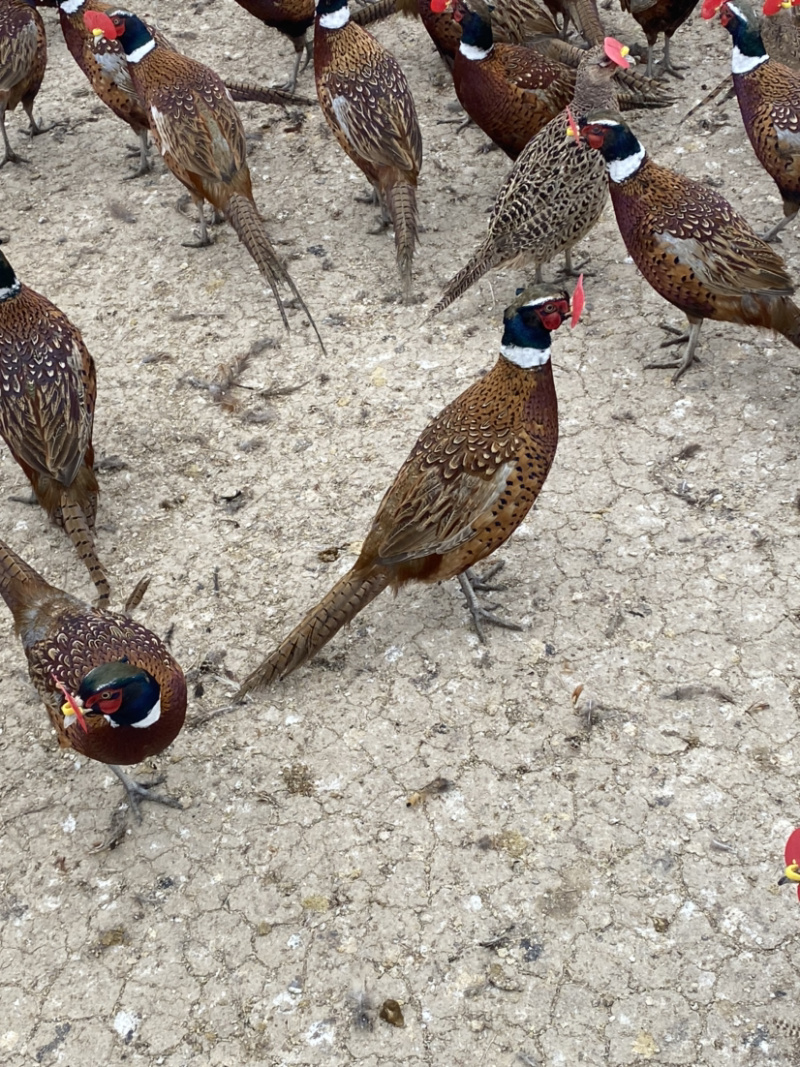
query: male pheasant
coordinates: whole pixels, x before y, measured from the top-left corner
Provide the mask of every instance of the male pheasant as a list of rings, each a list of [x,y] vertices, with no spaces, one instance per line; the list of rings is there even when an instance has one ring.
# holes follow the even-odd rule
[[[135,764],[164,750],[175,738],[183,725],[186,709],[186,685],[182,670],[156,635],[127,616],[92,607],[48,583],[5,544],[0,541],[0,594],[11,611],[28,663],[30,677],[44,703],[62,748],[71,748],[88,758],[108,764],[123,784],[134,811],[139,799],[149,799],[177,806],[174,799],[150,793],[146,787],[125,775],[118,765]]]
[[[558,409],[550,359],[550,336],[571,311],[568,293],[554,286],[543,286],[533,291],[524,306],[507,308],[499,359],[492,370],[455,399],[425,429],[382,500],[356,563],[271,655],[249,675],[234,698],[286,677],[319,651],[348,622],[387,587],[398,588],[409,581],[436,582],[458,576],[482,640],[481,619],[514,629],[518,627],[496,617],[477,602],[469,570],[502,546],[528,514],[551,468],[558,442]]]
[[[80,332],[54,304],[19,281],[6,256],[0,251],[0,433],[31,484],[36,497],[52,521],[63,526],[95,583],[100,605],[109,601],[109,584],[95,551],[93,537],[98,488],[93,468],[92,428],[96,396],[95,366]]]
[[[729,203],[703,182],[693,181],[652,161],[639,141],[617,113],[600,111],[587,116],[580,132],[591,147],[600,150],[606,162],[612,202],[623,240],[637,267],[655,290],[686,315],[690,326],[689,333],[664,344],[688,342],[682,360],[649,365],[653,367],[678,367],[672,381],[677,381],[693,360],[703,320],[707,318],[776,330],[800,348],[800,311],[790,298],[795,288],[781,258],[751,228]]]

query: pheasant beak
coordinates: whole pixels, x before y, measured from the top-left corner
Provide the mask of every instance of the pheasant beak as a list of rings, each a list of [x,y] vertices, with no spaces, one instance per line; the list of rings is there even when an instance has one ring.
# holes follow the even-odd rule
[[[81,707],[78,702],[77,698],[69,692],[65,685],[53,676],[53,680],[56,688],[65,696],[66,702],[62,705],[60,710],[65,717],[74,716],[83,732],[88,733],[88,727]]]
[[[103,36],[103,30],[99,28],[92,29],[92,36],[97,39]]]
[[[786,867],[784,875],[779,881],[779,885],[790,883],[800,883],[800,866],[797,862],[793,862]]]

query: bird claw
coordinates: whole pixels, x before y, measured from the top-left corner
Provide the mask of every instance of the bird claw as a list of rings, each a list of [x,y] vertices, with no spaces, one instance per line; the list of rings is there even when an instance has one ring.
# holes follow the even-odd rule
[[[208,247],[214,244],[214,238],[206,232],[205,234],[199,229],[195,229],[194,232],[196,235],[197,239],[193,241],[191,240],[183,241],[181,246],[191,248],[203,248]]]
[[[156,794],[150,790],[166,781],[163,775],[146,782],[141,782],[129,777],[116,765],[108,764],[112,770],[119,779],[125,790],[130,810],[138,822],[141,822],[142,818],[139,808],[142,802],[149,801],[182,810],[182,805],[178,799],[167,794]]]
[[[0,169],[8,163],[23,164],[29,164],[30,161],[25,157],[19,155],[9,148],[8,148],[2,161],[0,161]]]
[[[501,605],[497,604],[480,605],[468,571],[458,576],[458,580],[467,602],[478,639],[482,644],[486,644],[486,638],[482,624],[482,620],[499,627],[511,630],[520,631],[524,628],[515,622],[497,617],[493,612]],[[490,569],[484,579],[492,577],[497,571],[497,566]],[[479,578],[477,588],[482,586]]]
[[[473,592],[480,592],[505,591],[508,587],[503,584],[492,584],[492,580],[496,575],[502,571],[505,565],[505,560],[497,561],[481,575],[476,574],[472,568],[468,568],[466,574],[470,583]]]

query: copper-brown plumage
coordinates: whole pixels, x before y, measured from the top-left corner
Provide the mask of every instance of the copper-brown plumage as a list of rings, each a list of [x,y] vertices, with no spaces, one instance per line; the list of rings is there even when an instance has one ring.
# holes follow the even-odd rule
[[[86,12],[113,13],[119,5],[97,0],[58,0],[60,24],[66,45],[98,97],[121,119],[126,122],[140,139],[140,166],[130,177],[136,177],[151,171],[148,150],[149,112],[135,87],[123,50],[118,41],[101,35],[95,36],[85,23],[84,16]],[[275,89],[269,89],[251,83],[229,82],[227,85],[234,100],[249,100],[282,106],[289,102],[306,104],[311,101],[295,97],[293,93]],[[147,30],[163,51],[178,51],[165,35],[147,21]]]
[[[367,31],[350,21],[345,0],[319,0],[316,19],[314,57],[317,92],[324,115],[342,149],[367,177],[379,199],[384,216],[390,218],[394,227],[397,264],[406,297],[410,296],[412,264],[418,225],[416,186],[422,163],[422,140],[413,99],[403,72],[394,57]]]
[[[461,24],[461,40],[454,60],[453,77],[456,95],[470,118],[512,159],[516,159],[529,141],[568,104],[574,94],[575,72],[524,46],[495,43],[488,10],[481,0],[453,0],[453,19]]]
[[[672,37],[689,16],[700,0],[620,0],[622,10],[629,12],[642,28],[648,43],[646,76],[651,77],[654,73],[653,57],[655,45],[659,34],[663,33],[665,38],[664,51],[660,72],[672,74],[680,78],[679,68],[670,61],[670,46]]]
[[[138,17],[118,12],[108,17],[104,14],[87,15],[87,24],[92,23],[95,35],[119,41],[127,57],[135,90],[146,106],[154,140],[169,169],[188,188],[199,209],[203,243],[208,243],[202,206],[206,200],[227,218],[272,290],[285,326],[289,325],[278,285],[288,286],[316,329],[313,319],[288,272],[276,253],[254,201],[247,158],[244,128],[227,87],[213,70],[186,56],[160,47]]]
[[[581,131],[591,147],[600,149],[606,161],[610,179],[610,194],[623,240],[637,267],[657,292],[686,314],[691,327],[682,361],[652,366],[677,366],[674,381],[691,365],[702,321],[707,318],[776,330],[800,348],[800,311],[790,298],[795,288],[781,258],[759,237],[727,201],[703,182],[694,181],[653,162],[618,114],[603,112],[589,114]]]
[[[11,148],[6,129],[5,118],[7,111],[12,111],[21,103],[29,120],[31,136],[43,132],[34,119],[33,106],[44,76],[47,60],[47,49],[44,25],[40,14],[29,0],[0,0],[0,132],[3,138],[5,151],[0,167],[9,162],[23,162],[22,158]]]
[[[183,725],[186,709],[186,685],[181,669],[157,635],[125,615],[93,607],[49,584],[4,543],[0,541],[0,593],[14,617],[16,631],[26,655],[30,677],[47,710],[61,746],[113,767],[138,763],[163,751],[175,738]],[[130,684],[139,670],[147,671],[158,687],[148,704],[157,698],[161,704],[149,714],[150,723],[139,717],[139,725],[126,725],[124,717],[132,718],[148,710],[146,705],[138,714],[128,697],[123,697],[114,714],[100,710],[116,702],[107,700],[118,687],[113,683],[116,671]],[[64,688],[82,710],[82,720],[66,716]],[[117,771],[127,789],[139,792],[134,783]]]
[[[96,585],[100,604],[108,601],[109,585],[94,548],[92,532],[96,513],[98,487],[93,468],[92,428],[96,396],[95,366],[78,329],[48,300],[19,281],[5,256],[0,251],[0,434],[32,485],[36,497],[52,521],[64,526]]]
[[[603,159],[584,143],[576,147],[567,139],[568,117],[565,110],[551,120],[528,144],[518,158],[497,195],[488,223],[485,237],[468,262],[447,284],[431,315],[439,313],[462,295],[491,269],[535,265],[537,281],[541,281],[541,267],[563,251],[567,256],[567,273],[572,273],[571,249],[590,231],[602,212],[609,193]],[[575,93],[570,105],[571,115],[579,116],[600,108],[615,108],[616,100],[613,78],[618,68],[609,60],[600,46],[587,52],[577,75]]]
[[[541,287],[529,293],[529,304],[507,310],[501,355],[493,369],[454,400],[425,429],[381,502],[356,564],[242,685],[237,696],[285,677],[316,653],[337,631],[389,585],[396,590],[408,581],[435,582],[459,576],[477,623],[480,616],[504,624],[478,608],[466,572],[498,549],[524,520],[543,485],[553,461],[558,441],[558,409],[549,355],[550,334],[569,313],[569,295],[556,287]]]
[[[720,12],[721,22],[733,37],[734,53],[733,83],[745,128],[756,155],[764,168],[778,187],[783,203],[784,217],[764,235],[764,240],[772,240],[797,213],[800,208],[800,72],[773,60],[766,52],[756,16],[748,5],[723,3]],[[737,71],[737,67],[751,68]]]

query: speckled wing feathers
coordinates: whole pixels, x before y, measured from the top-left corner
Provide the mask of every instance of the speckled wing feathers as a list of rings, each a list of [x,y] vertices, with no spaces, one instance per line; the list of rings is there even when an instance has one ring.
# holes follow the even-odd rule
[[[388,53],[368,50],[369,59],[362,68],[350,64],[350,69],[335,67],[322,73],[319,80],[321,104],[334,128],[339,127],[341,134],[338,138],[343,147],[358,164],[361,159],[372,168],[394,167],[415,184],[422,162],[422,144],[415,112],[398,64]]]
[[[9,92],[24,79],[35,63],[39,37],[36,23],[32,20],[22,25],[8,25],[0,20],[0,93]],[[6,23],[12,19],[5,19]]]

